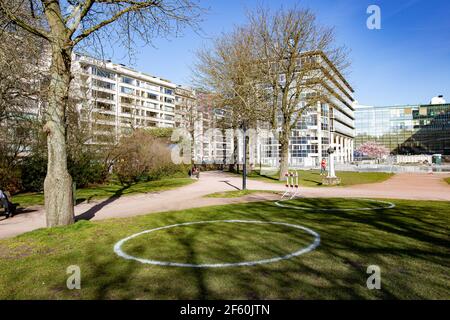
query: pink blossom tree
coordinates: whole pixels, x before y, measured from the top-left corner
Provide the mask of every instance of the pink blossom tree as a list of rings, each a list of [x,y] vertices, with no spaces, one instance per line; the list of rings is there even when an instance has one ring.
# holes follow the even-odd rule
[[[359,146],[356,150],[359,153],[368,156],[372,158],[381,158],[389,154],[389,149],[387,148],[383,145],[377,142],[371,141],[367,141]]]

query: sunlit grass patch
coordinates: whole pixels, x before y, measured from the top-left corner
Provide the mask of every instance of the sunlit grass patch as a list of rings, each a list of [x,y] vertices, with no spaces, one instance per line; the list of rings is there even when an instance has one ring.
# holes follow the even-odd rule
[[[144,182],[139,182],[129,185],[114,184],[102,185],[85,188],[77,189],[76,192],[77,203],[111,197],[117,197],[141,193],[159,192],[188,185],[196,181],[196,180],[189,178],[168,178],[159,180]],[[25,193],[12,196],[12,202],[20,204],[20,207],[25,207],[35,205],[44,205],[44,193]]]
[[[390,173],[376,172],[357,172],[343,171],[339,171],[335,173],[341,180],[340,186],[349,186],[359,184],[377,183],[382,182],[392,177],[394,175]],[[299,185],[302,186],[311,187],[322,186],[322,180],[326,175],[320,175],[320,170],[297,170],[298,175],[299,179]],[[249,178],[254,179],[260,180],[265,182],[284,183],[286,181],[278,181],[278,173],[269,174],[265,174],[255,171],[249,174]]]

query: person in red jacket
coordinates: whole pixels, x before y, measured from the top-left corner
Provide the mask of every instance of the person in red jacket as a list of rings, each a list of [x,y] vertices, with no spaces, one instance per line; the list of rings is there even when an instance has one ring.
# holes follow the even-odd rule
[[[321,166],[320,175],[326,174],[326,161],[324,157],[321,162]]]

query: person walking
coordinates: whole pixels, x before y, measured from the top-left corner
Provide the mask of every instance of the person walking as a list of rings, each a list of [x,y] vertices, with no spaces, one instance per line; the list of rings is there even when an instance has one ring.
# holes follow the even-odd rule
[[[200,173],[200,169],[198,167],[194,167],[194,171],[195,169],[194,174],[195,175],[197,179],[199,179]]]
[[[9,204],[9,201],[7,196],[0,188],[0,201],[5,211],[6,216],[8,219],[11,215],[11,212]]]
[[[320,175],[322,175],[326,174],[326,161],[324,157],[321,162],[321,166]]]

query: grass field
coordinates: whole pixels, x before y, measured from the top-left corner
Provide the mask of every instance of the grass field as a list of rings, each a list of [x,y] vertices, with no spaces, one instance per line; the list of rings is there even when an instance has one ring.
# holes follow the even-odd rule
[[[139,193],[157,192],[176,188],[187,185],[196,181],[196,180],[189,178],[167,178],[167,179],[145,182],[139,182],[128,186],[124,186],[120,184],[111,184],[79,189],[76,192],[77,203],[98,199],[107,198],[117,196],[117,197],[122,196]],[[44,193],[25,193],[12,196],[12,202],[19,203],[20,207],[25,207],[35,205],[44,205]]]
[[[291,204],[310,208],[314,210],[296,210],[280,208],[269,202],[251,203],[199,208],[175,212],[159,213],[143,216],[94,222],[82,221],[68,227],[38,230],[10,239],[0,241],[0,299],[285,299],[450,299],[450,285],[448,268],[450,264],[449,241],[450,202],[395,200],[396,208],[365,211],[343,211],[350,208],[379,207],[377,203],[361,200],[339,199],[294,199]],[[113,251],[114,244],[121,239],[141,231],[183,222],[233,219],[283,222],[305,226],[319,233],[322,241],[314,251],[286,260],[257,266],[208,269],[154,266],[120,258]],[[228,224],[220,222],[170,228],[154,232],[132,239],[123,245],[125,252],[144,258],[187,263],[210,263],[233,262],[263,259],[283,255],[311,243],[313,237],[301,231],[276,225]],[[378,265],[381,269],[381,290],[368,290],[366,286],[367,275],[366,270],[369,265]],[[68,290],[66,268],[71,265],[78,265],[81,269],[81,290]],[[332,211],[315,211],[314,208],[328,208]]]
[[[358,184],[376,183],[384,181],[388,179],[394,175],[390,173],[374,172],[354,172],[341,171],[335,173],[341,180],[340,186],[348,186]],[[321,176],[319,170],[297,170],[299,177],[299,183],[301,186],[310,187],[322,186],[322,178],[325,176]],[[278,181],[278,174],[268,175],[261,174],[255,171],[249,174],[249,178],[254,179],[261,180],[267,182],[285,183],[283,181]]]

